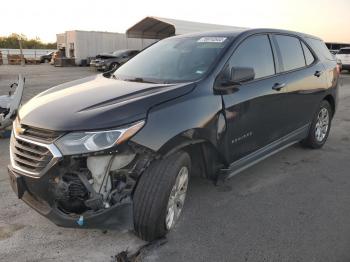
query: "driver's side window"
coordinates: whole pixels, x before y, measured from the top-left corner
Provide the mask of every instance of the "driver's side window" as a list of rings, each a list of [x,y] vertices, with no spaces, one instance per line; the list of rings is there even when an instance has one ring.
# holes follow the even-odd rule
[[[254,79],[256,79],[268,76],[275,74],[275,68],[272,50],[269,39],[267,35],[256,35],[247,38],[242,42],[234,52],[229,61],[228,65],[225,69],[225,77],[230,77],[230,73],[232,68],[238,67],[243,68],[250,68],[254,69],[255,76]]]

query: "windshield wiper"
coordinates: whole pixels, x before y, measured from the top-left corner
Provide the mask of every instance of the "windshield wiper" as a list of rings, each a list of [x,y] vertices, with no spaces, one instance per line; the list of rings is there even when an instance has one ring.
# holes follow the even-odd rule
[[[144,79],[140,77],[135,77],[137,78],[127,79],[122,79],[125,81],[135,82],[146,83],[152,83],[157,84],[157,82],[147,81],[149,80],[144,80]]]

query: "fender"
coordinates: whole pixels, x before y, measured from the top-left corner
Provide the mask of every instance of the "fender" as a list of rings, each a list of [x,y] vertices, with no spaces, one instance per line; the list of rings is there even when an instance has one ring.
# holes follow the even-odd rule
[[[131,140],[133,142],[160,154],[166,154],[175,150],[189,145],[203,142],[207,142],[214,146],[218,151],[218,121],[220,113],[223,109],[222,100],[220,95],[214,95],[212,89],[206,88],[196,88],[194,91],[186,95],[164,103],[152,108],[148,113],[146,124]]]

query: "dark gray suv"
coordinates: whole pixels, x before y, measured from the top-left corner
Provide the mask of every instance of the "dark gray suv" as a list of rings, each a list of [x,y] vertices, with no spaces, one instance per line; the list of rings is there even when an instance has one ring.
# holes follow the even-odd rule
[[[99,71],[108,71],[117,69],[118,67],[139,53],[141,51],[135,50],[119,50],[109,54],[103,54],[97,55],[95,59],[90,62],[90,66],[96,67],[95,68]]]
[[[295,32],[267,29],[245,30],[201,33],[177,36],[162,40],[146,49],[112,73],[107,73],[78,80],[54,87],[38,95],[22,107],[15,122],[10,146],[11,162],[8,169],[13,189],[26,203],[58,225],[70,227],[106,227],[112,223],[130,223],[141,238],[151,240],[161,237],[174,227],[184,207],[189,180],[192,175],[199,175],[214,181],[230,177],[259,161],[295,143],[301,142],[304,146],[315,149],[323,146],[329,134],[338,99],[338,83],[339,71],[335,60],[321,39],[313,36]]]

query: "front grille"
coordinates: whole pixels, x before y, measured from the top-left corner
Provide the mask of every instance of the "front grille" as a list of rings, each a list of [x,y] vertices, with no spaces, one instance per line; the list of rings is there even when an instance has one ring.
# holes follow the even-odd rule
[[[21,129],[24,131],[21,133],[21,137],[37,141],[44,143],[51,143],[55,141],[61,134],[62,133],[58,132],[42,129],[32,127],[25,125],[21,125]]]
[[[32,174],[39,174],[43,169],[47,167],[51,160],[52,160],[53,156],[48,148],[35,144],[13,137],[12,136],[11,147],[12,161],[16,166],[21,168],[23,171],[28,172]]]

